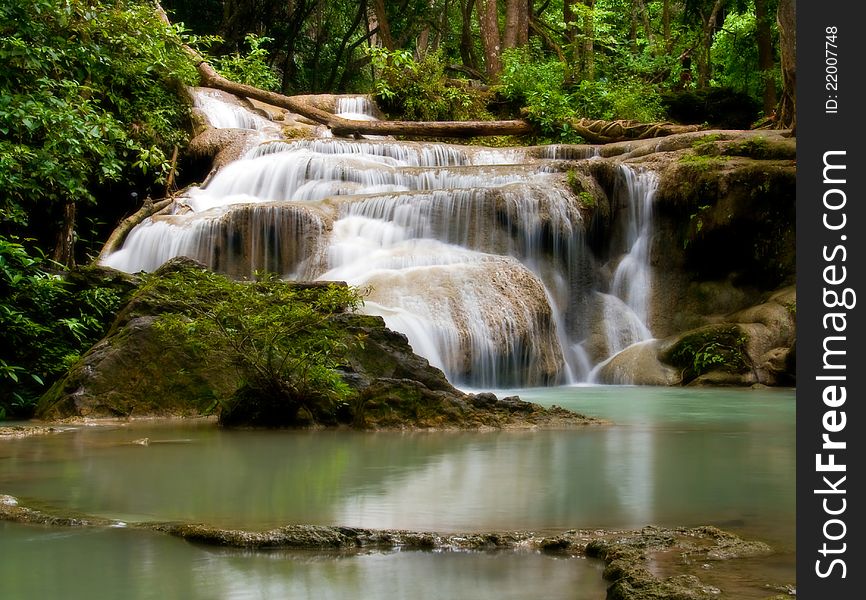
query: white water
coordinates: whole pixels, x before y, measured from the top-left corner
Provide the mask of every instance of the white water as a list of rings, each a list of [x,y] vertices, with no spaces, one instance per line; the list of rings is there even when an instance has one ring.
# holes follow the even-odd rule
[[[531,161],[523,149],[489,149],[377,139],[351,141],[331,138],[287,142],[264,138],[243,157],[220,169],[207,183],[176,202],[171,212],[148,219],[131,232],[121,249],[105,258],[104,264],[129,272],[150,271],[174,256],[187,255],[233,276],[247,276],[263,268],[288,278],[344,281],[369,291],[364,312],[382,316],[390,327],[406,334],[414,348],[457,384],[478,387],[543,385],[586,380],[592,366],[579,340],[590,318],[589,306],[599,293],[592,288],[591,260],[583,239],[584,224],[576,202],[558,174],[550,173],[543,160]],[[605,305],[605,321],[611,318],[608,347],[612,353],[650,335],[645,325],[649,284],[648,249],[653,181],[652,175],[623,169],[621,175],[628,189],[629,207],[625,256],[619,261]],[[247,125],[240,106],[222,107],[219,97],[203,94],[199,106],[212,122],[231,127]],[[373,108],[365,97],[341,98],[336,109],[349,118],[373,118]]]
[[[279,128],[271,121],[239,104],[227,101],[230,96],[216,90],[196,89],[193,94],[194,105],[205,116],[212,127],[220,129],[247,129],[263,133],[263,139],[278,137]]]
[[[650,241],[652,229],[652,209],[653,199],[658,186],[658,175],[652,171],[635,171],[625,165],[621,165],[620,169],[627,191],[627,198],[629,199],[625,238],[628,251],[619,263],[614,274],[611,289],[635,314],[644,324],[647,320],[651,287],[650,254]]]

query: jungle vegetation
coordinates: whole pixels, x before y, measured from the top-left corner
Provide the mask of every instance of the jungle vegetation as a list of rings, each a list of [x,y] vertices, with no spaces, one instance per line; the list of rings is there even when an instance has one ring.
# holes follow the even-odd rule
[[[185,87],[197,83],[196,66],[182,47],[185,43],[200,51],[226,78],[286,94],[333,92],[371,93],[390,117],[429,120],[525,118],[536,125],[542,137],[533,141],[580,141],[567,124],[571,118],[708,121],[707,105],[715,98],[747,114],[747,125],[762,122],[794,128],[794,0],[162,0],[172,25],[160,20],[152,0],[0,0],[0,235],[0,417],[27,416],[37,398],[63,370],[104,333],[123,297],[117,289],[69,282],[69,268],[93,261],[114,226],[149,198],[165,197],[185,174],[181,154],[192,130]]]

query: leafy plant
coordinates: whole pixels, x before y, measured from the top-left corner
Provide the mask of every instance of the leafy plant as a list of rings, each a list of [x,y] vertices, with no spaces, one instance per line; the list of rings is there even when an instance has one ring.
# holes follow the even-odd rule
[[[436,52],[430,53],[417,61],[409,50],[390,51],[380,47],[368,48],[368,55],[377,74],[373,86],[374,95],[380,106],[390,114],[411,120],[449,120],[490,119],[486,108],[487,96],[482,92],[448,79],[445,75],[445,65],[441,54]]]
[[[280,79],[277,74],[268,63],[268,51],[262,46],[274,40],[268,37],[249,33],[244,38],[249,48],[249,52],[243,55],[238,52],[229,55],[217,57],[213,59],[214,66],[221,75],[233,81],[257,87],[264,90],[278,91],[280,87]]]
[[[149,186],[163,182],[170,168],[167,156],[172,147],[185,141],[184,123],[189,110],[181,98],[177,83],[196,81],[195,69],[181,48],[178,30],[161,23],[151,5],[130,0],[31,0],[27,2],[3,2],[0,6],[0,54],[4,67],[0,73],[0,179],[0,226],[4,231],[39,235],[59,229],[66,205],[84,206],[95,204],[101,192],[114,185],[137,182]]]
[[[558,59],[544,58],[528,49],[510,49],[503,53],[503,70],[499,92],[509,101],[521,104],[527,119],[537,124],[550,142],[577,142],[582,141],[570,124],[572,120],[580,118],[615,120],[623,119],[650,122],[658,120],[663,114],[660,96],[654,89],[635,78],[584,80],[574,84],[567,82],[568,66]]]
[[[746,349],[747,339],[735,325],[705,328],[688,335],[677,343],[668,355],[669,362],[682,368],[684,381],[689,381],[711,370],[720,369],[734,373],[745,372],[749,367],[750,363]]]
[[[333,317],[338,313],[355,310],[361,304],[361,295],[352,288],[335,284],[305,287],[282,281],[275,274],[258,273],[255,281],[234,281],[210,271],[187,271],[152,276],[142,291],[154,297],[167,312],[158,323],[159,330],[170,339],[179,339],[204,360],[217,356],[235,365],[243,382],[242,386],[222,408],[220,419],[223,424],[295,425],[307,422],[332,423],[337,420],[339,404],[348,396],[349,389],[336,370],[349,347],[344,332],[334,325]]]
[[[104,334],[121,303],[121,293],[113,287],[75,285],[51,270],[55,266],[37,251],[29,251],[21,242],[0,236],[0,408],[6,416],[27,417],[39,396],[89,348]]]

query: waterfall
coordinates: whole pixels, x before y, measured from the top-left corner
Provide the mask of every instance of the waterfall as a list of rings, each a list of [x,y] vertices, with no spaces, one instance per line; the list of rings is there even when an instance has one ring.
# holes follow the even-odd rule
[[[636,171],[625,165],[620,165],[620,171],[626,187],[628,200],[625,239],[628,251],[616,267],[611,287],[613,293],[624,301],[642,323],[647,323],[651,276],[650,271],[650,241],[652,230],[652,208],[653,200],[658,184],[658,175],[651,171]]]
[[[645,342],[653,337],[647,324],[650,304],[652,277],[650,259],[650,248],[652,232],[652,204],[658,184],[658,175],[652,171],[637,171],[626,165],[620,165],[619,171],[621,195],[625,203],[620,234],[623,253],[614,257],[618,260],[611,279],[609,293],[597,292],[596,297],[598,308],[597,314],[603,329],[604,344],[606,357],[597,363],[590,373],[588,379],[593,382],[599,369],[618,353],[635,344]]]
[[[194,107],[200,110],[212,127],[220,129],[230,128],[255,130],[261,132],[272,132],[278,129],[273,122],[239,104],[226,100],[233,97],[216,90],[197,89],[193,90],[193,101]]]
[[[344,118],[354,120],[376,120],[374,112],[374,106],[368,97],[364,96],[349,96],[347,97],[341,97],[336,100],[335,113]]]
[[[607,327],[607,355],[650,335],[645,325],[649,284],[648,248],[654,176],[649,172],[620,171],[627,197],[622,252],[606,294],[595,289],[594,260],[584,238],[585,223],[578,203],[551,161],[564,154],[589,158],[599,153],[592,147],[552,150],[534,159],[527,149],[496,149],[433,143],[402,142],[387,138],[349,140],[326,137],[290,141],[271,135],[262,137],[243,156],[218,170],[203,186],[190,189],[167,210],[142,222],[131,231],[121,248],[103,259],[103,264],[130,272],[151,271],[173,256],[187,255],[233,277],[249,277],[257,270],[276,272],[285,278],[344,281],[366,291],[364,312],[381,316],[389,327],[405,334],[414,348],[458,385],[488,388],[545,385],[586,380],[594,361],[582,342],[599,310]],[[216,95],[200,91],[195,104],[215,126],[272,131],[257,121],[264,118]],[[373,118],[374,108],[365,96],[339,98],[335,110],[351,119]]]

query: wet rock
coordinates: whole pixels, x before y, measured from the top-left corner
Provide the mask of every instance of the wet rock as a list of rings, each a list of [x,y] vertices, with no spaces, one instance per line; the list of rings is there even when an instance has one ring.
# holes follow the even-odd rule
[[[228,353],[210,352],[206,360],[180,340],[170,343],[156,327],[161,315],[183,310],[183,304],[143,292],[135,294],[121,310],[108,335],[87,352],[40,400],[37,409],[38,418],[54,420],[70,417],[197,416],[208,414],[240,395],[258,392],[246,388]],[[560,408],[548,409],[513,397],[500,400],[493,394],[467,395],[449,383],[443,372],[412,351],[406,336],[388,329],[381,317],[349,313],[335,315],[332,322],[344,336],[347,347],[340,373],[352,392],[327,420],[310,414],[306,425],[348,425],[364,429],[389,428],[452,428],[561,426],[601,422]],[[172,259],[155,272],[155,276],[205,270],[206,266],[187,258]],[[267,416],[240,410],[223,420],[227,425],[253,425],[269,423]],[[308,289],[324,286],[320,283],[285,283],[290,286]],[[275,404],[263,401],[245,403],[257,409]],[[304,418],[293,418],[279,421],[304,425]],[[354,343],[362,337],[364,344]]]
[[[607,384],[618,384],[668,386],[679,384],[682,380],[680,370],[659,361],[659,342],[654,340],[649,342],[632,345],[614,356],[600,368],[596,376],[599,382]]]
[[[296,524],[263,531],[224,529],[202,524],[145,522],[129,523],[80,515],[46,513],[22,505],[12,496],[0,495],[0,520],[65,527],[122,527],[160,532],[200,544],[251,549],[299,548],[326,552],[363,550],[532,551],[551,552],[572,557],[581,556],[600,559],[605,562],[604,578],[611,582],[607,595],[608,600],[703,600],[724,596],[725,590],[708,585],[686,569],[691,565],[713,561],[722,562],[768,556],[774,551],[762,542],[744,539],[712,526],[673,529],[648,526],[638,531],[572,530],[545,536],[526,531],[454,533]],[[659,554],[680,557],[680,561],[667,567],[668,576],[655,575],[647,566]],[[793,584],[766,583],[764,587],[781,595],[796,593]]]

